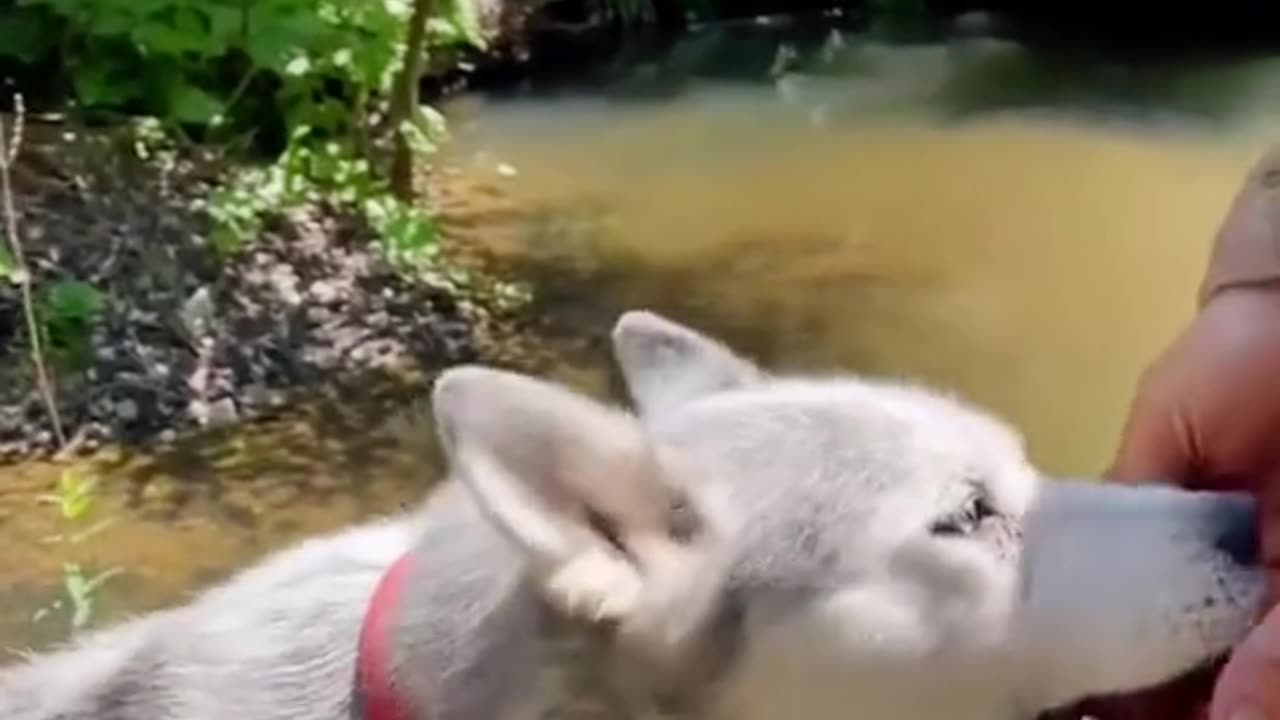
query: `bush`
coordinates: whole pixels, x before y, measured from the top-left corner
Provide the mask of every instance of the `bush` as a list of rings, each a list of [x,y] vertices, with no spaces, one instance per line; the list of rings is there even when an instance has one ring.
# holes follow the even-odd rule
[[[304,125],[344,131],[372,99],[388,90],[404,56],[404,44],[411,7],[410,0],[17,0],[16,5],[0,10],[0,26],[7,28],[0,55],[25,66],[54,66],[82,112],[143,114],[197,128],[216,126],[255,128],[273,112],[289,127]],[[430,21],[430,43],[435,46],[482,42],[467,0],[443,2],[443,15]]]
[[[443,130],[441,119],[427,108],[414,108],[403,128],[389,128],[387,113],[389,95],[404,64],[413,0],[18,0],[15,6],[0,9],[0,27],[7,28],[0,58],[27,68],[53,67],[76,112],[87,119],[133,114],[157,118],[166,130],[236,148],[266,151],[276,159],[273,166],[240,172],[206,206],[215,224],[215,246],[229,254],[253,241],[265,212],[319,199],[348,204],[364,212],[394,261],[411,262],[434,258],[435,224],[426,212],[390,198],[378,149],[389,147],[383,136],[400,129],[412,135],[411,149],[428,153]],[[440,0],[426,21],[426,48],[483,44],[469,0]]]

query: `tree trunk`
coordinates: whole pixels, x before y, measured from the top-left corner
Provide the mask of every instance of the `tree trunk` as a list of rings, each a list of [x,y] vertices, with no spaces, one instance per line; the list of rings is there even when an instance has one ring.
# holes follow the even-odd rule
[[[391,189],[397,198],[408,202],[414,195],[414,156],[408,139],[400,129],[406,121],[416,121],[416,114],[419,102],[419,85],[424,66],[427,22],[436,11],[437,0],[414,0],[402,69],[397,79],[391,100],[390,117],[394,140],[391,174]]]

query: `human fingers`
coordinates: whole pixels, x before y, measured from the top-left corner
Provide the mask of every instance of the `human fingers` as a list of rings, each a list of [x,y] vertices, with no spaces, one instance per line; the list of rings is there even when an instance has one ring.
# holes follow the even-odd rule
[[[1210,720],[1280,720],[1280,612],[1272,611],[1263,620],[1236,649],[1218,677],[1210,707]]]

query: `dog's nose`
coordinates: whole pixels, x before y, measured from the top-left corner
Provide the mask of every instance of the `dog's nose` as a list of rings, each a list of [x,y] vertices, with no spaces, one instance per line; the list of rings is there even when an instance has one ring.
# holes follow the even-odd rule
[[[1235,496],[1224,499],[1216,515],[1216,522],[1214,548],[1228,557],[1235,563],[1244,566],[1254,566],[1260,562],[1260,543],[1256,510],[1256,503],[1250,498],[1243,496]]]

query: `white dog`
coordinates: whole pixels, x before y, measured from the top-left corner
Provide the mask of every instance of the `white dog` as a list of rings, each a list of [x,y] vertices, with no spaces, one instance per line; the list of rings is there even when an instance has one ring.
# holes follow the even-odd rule
[[[431,398],[451,478],[416,514],[319,538],[285,551],[182,606],[101,632],[0,674],[0,717],[11,720],[529,720],[541,719],[820,720],[1021,720],[1078,698],[1152,685],[1222,654],[1246,631],[1263,598],[1251,501],[1239,496],[1084,483],[1045,483],[1026,458],[1019,437],[997,419],[926,389],[852,377],[772,377],[711,339],[649,313],[631,312],[613,330],[615,352],[638,412],[631,415],[543,381],[481,367],[454,368],[441,375]]]

